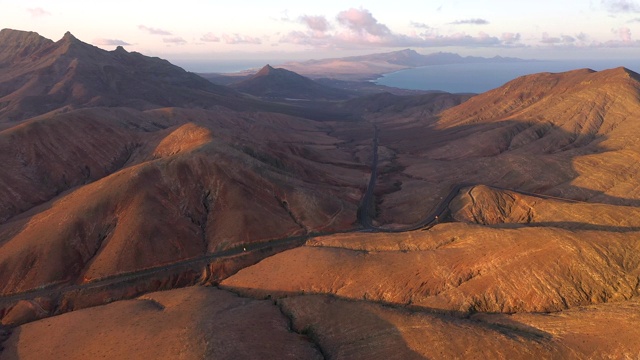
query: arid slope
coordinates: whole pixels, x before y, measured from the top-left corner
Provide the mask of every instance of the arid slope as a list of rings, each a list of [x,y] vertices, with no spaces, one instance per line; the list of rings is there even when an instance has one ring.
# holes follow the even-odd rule
[[[235,358],[290,359],[321,359],[321,355],[314,345],[303,336],[291,332],[288,327],[288,320],[270,301],[260,301],[241,298],[224,291],[201,287],[193,287],[183,289],[147,294],[134,300],[122,301],[108,305],[82,310],[24,325],[14,329],[11,338],[4,344],[3,359],[40,359],[52,357],[70,359],[104,358],[171,359]]]
[[[483,187],[464,190],[452,203],[452,217],[469,223],[444,223],[429,230],[400,233],[357,233],[332,235],[313,239],[306,246],[281,253],[243,270],[222,282],[222,287],[245,296],[276,299],[293,320],[294,328],[309,334],[326,353],[345,358],[359,354],[385,357],[400,353],[402,358],[476,358],[556,358],[623,357],[640,351],[637,341],[638,296],[640,292],[640,247],[637,208],[569,202],[535,197]],[[523,221],[520,209],[527,209],[532,216]],[[547,222],[548,218],[558,218],[559,222]]]
[[[443,94],[403,97],[381,94],[335,104],[333,110],[268,104],[211,84],[164,61],[123,51],[106,52],[81,42],[69,34],[55,44],[35,34],[3,30],[0,34],[0,309],[3,325],[13,326],[10,336],[0,327],[4,358],[86,357],[193,358],[625,358],[640,354],[638,298],[640,294],[640,76],[623,68],[599,72],[581,70],[560,74],[539,74],[517,79],[496,90],[473,97]],[[424,222],[439,203],[445,211],[424,230],[376,233],[377,226],[394,228]],[[361,204],[372,205],[374,224],[363,221]],[[415,60],[411,53],[400,52],[392,63],[398,65]],[[206,284],[178,290],[173,287]]]
[[[380,175],[376,192],[378,204],[378,221],[382,224],[409,224],[417,222],[423,214],[428,213],[456,183],[483,184],[569,198],[589,202],[636,206],[640,205],[640,120],[640,75],[623,68],[597,72],[582,70],[557,74],[536,74],[514,80],[497,89],[474,97],[459,106],[446,110],[438,117],[425,117],[415,111],[402,117],[383,116],[373,113],[366,116],[376,122],[380,130]]]
[[[142,112],[114,109],[89,109],[34,120],[1,133],[7,141],[6,164],[14,164],[15,170],[4,172],[7,194],[0,202],[4,219],[12,218],[0,226],[0,263],[3,294],[21,291],[56,282],[78,282],[165,264],[247,243],[265,241],[316,232],[343,230],[356,227],[355,213],[366,179],[368,166],[359,163],[347,149],[340,147],[344,141],[328,135],[335,125],[268,113],[243,114],[221,109],[217,111],[165,109]],[[87,143],[78,143],[73,136],[74,131],[84,131]]]

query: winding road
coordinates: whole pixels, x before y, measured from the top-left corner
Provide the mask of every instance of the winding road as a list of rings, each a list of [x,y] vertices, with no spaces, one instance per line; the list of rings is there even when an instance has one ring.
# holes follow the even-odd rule
[[[379,232],[397,233],[429,228],[438,223],[437,219],[442,217],[447,210],[450,203],[458,194],[461,189],[470,186],[474,184],[461,184],[455,185],[432,212],[421,221],[415,224],[400,228],[393,229],[389,229],[373,225],[373,218],[372,214],[375,214],[374,192],[378,175],[378,167],[379,157],[378,153],[379,141],[379,128],[374,124],[374,133],[372,150],[373,154],[372,156],[371,173],[369,181],[357,211],[357,219],[364,231]]]
[[[459,193],[461,189],[480,185],[484,185],[479,183],[460,183],[453,186],[449,192],[434,209],[431,213],[426,216],[423,220],[415,224],[399,228],[390,229],[373,225],[373,214],[375,214],[374,192],[378,175],[378,164],[379,158],[378,154],[379,138],[379,129],[373,124],[374,129],[373,148],[373,152],[371,168],[371,176],[366,190],[358,208],[357,218],[364,231],[378,232],[397,233],[413,231],[420,229],[427,229],[434,226],[439,223],[439,219],[443,217],[448,209],[451,202]],[[504,188],[491,185],[492,188],[505,191],[515,192],[524,195],[531,196],[543,199],[551,199],[569,202],[581,202],[576,200],[568,199],[522,191],[514,189]]]
[[[388,229],[374,225],[372,216],[375,212],[374,191],[378,175],[378,160],[379,130],[374,124],[374,131],[372,153],[371,175],[357,211],[357,219],[362,228],[339,232],[312,233],[305,235],[285,238],[266,242],[243,245],[230,249],[141,270],[118,274],[77,284],[66,285],[59,283],[49,284],[35,289],[3,296],[0,296],[0,313],[20,300],[32,300],[42,297],[54,297],[73,292],[87,290],[104,288],[127,282],[133,282],[154,276],[162,275],[166,277],[183,273],[189,270],[200,271],[214,261],[230,258],[244,254],[249,255],[269,250],[275,253],[301,246],[308,240],[315,237],[342,233],[367,231],[372,232],[378,232],[397,233],[430,228],[438,223],[437,219],[442,217],[448,209],[450,202],[457,196],[461,189],[474,186],[480,184],[463,183],[453,186],[448,194],[441,201],[438,206],[419,223],[401,228]],[[542,198],[576,202],[575,200],[566,199],[509,189],[494,187],[494,188]]]

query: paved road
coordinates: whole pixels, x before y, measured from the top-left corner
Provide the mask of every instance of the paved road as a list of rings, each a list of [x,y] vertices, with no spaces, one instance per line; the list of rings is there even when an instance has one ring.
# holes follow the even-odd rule
[[[418,223],[399,228],[390,229],[373,225],[373,215],[375,214],[374,191],[376,184],[378,173],[378,161],[379,129],[374,124],[373,153],[371,171],[371,176],[369,182],[358,209],[357,218],[364,231],[396,233],[411,231],[422,229],[427,229],[439,223],[439,219],[442,219],[449,207],[450,203],[459,193],[461,189],[484,184],[474,183],[462,183],[454,185],[446,196],[440,202],[433,211]],[[581,202],[574,200],[533,193],[512,189],[490,186],[495,189],[514,192],[524,195],[536,197],[544,199],[552,199],[570,202]]]
[[[314,237],[335,234],[336,232],[328,233],[315,233],[302,236],[292,237],[261,243],[249,244],[226,250],[147,269],[96,279],[87,283],[70,285],[54,284],[23,292],[0,297],[0,310],[20,300],[29,300],[41,297],[55,296],[74,291],[103,288],[108,286],[144,278],[157,274],[172,275],[196,267],[203,267],[214,261],[243,254],[278,248],[278,250],[282,251],[303,245],[307,240]],[[371,173],[369,182],[357,212],[357,218],[362,228],[345,232],[356,232],[363,231],[397,233],[429,228],[438,223],[436,219],[442,217],[448,209],[450,202],[457,196],[461,189],[479,184],[464,183],[455,185],[434,210],[418,223],[401,228],[387,229],[373,225],[373,215],[375,215],[374,191],[378,173],[378,160],[379,130],[374,126]],[[566,201],[575,201],[566,199],[509,189],[493,187],[498,189],[516,192],[526,195],[549,199],[556,199]]]
[[[460,184],[453,187],[449,193],[434,210],[431,214],[427,215],[423,220],[416,224],[396,229],[389,229],[376,226],[373,223],[373,217],[375,214],[374,192],[378,175],[378,166],[379,158],[378,154],[379,138],[379,129],[374,125],[374,130],[373,145],[372,149],[373,153],[372,159],[370,179],[366,190],[358,208],[357,219],[364,231],[387,232],[392,232],[396,233],[410,231],[429,227],[436,224],[438,218],[441,218],[448,208],[449,204],[457,195],[461,189],[470,185],[466,184]]]
[[[233,257],[242,254],[247,254],[275,248],[280,248],[284,250],[303,245],[309,238],[326,234],[313,234],[309,235],[292,237],[261,243],[249,244],[222,251],[184,260],[169,264],[127,273],[122,273],[94,280],[80,284],[66,285],[54,284],[23,292],[0,297],[0,309],[17,301],[22,300],[29,300],[37,298],[58,295],[75,291],[101,288],[120,283],[148,277],[152,275],[161,274],[169,275],[182,269],[182,271],[199,266],[205,266],[216,260]]]
[[[373,192],[374,191],[377,179],[378,157],[378,147],[379,143],[378,128],[374,124],[374,132],[372,152],[372,162],[370,179],[360,204],[357,211],[357,220],[365,230],[376,230],[376,227],[373,225],[372,218],[375,213],[375,206]]]

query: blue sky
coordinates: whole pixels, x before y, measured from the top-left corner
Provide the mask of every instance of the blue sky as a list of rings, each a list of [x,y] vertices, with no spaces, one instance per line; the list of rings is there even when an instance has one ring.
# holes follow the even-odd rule
[[[253,58],[302,59],[335,57],[412,48],[422,53],[449,51],[469,55],[492,56],[496,55],[554,59],[590,57],[597,58],[640,58],[640,0],[604,0],[472,1],[468,0],[446,1],[341,1],[327,0],[310,2],[281,0],[259,1],[224,1],[186,0],[169,2],[138,0],[99,2],[82,0],[32,1],[0,0],[0,27],[35,31],[48,38],[58,40],[67,30],[83,41],[110,50],[121,44],[128,50],[171,59],[192,59],[197,61]]]

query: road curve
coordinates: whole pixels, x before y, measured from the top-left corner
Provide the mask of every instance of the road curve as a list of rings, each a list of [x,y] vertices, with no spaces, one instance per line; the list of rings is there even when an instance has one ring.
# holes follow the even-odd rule
[[[391,229],[373,225],[373,214],[375,214],[375,207],[373,195],[377,179],[379,133],[378,127],[374,125],[373,152],[371,170],[371,176],[366,190],[358,208],[357,219],[364,231],[378,232],[397,233],[413,231],[420,229],[427,229],[439,223],[439,219],[442,219],[449,207],[450,203],[459,193],[461,189],[486,184],[474,183],[461,183],[453,185],[447,196],[443,197],[440,202],[431,213],[427,215],[418,223],[398,228]],[[498,187],[491,185],[486,185],[495,189],[514,192],[524,195],[536,197],[544,199],[552,199],[570,202],[581,202],[576,200],[563,198],[506,188]]]
[[[144,278],[158,274],[168,275],[184,271],[191,267],[206,266],[214,261],[245,254],[276,248],[281,252],[302,245],[308,240],[315,237],[335,234],[366,231],[377,232],[398,233],[430,228],[438,223],[438,219],[443,217],[448,209],[450,203],[459,193],[461,189],[478,185],[473,183],[461,183],[453,186],[447,195],[441,201],[430,214],[426,215],[424,219],[418,223],[400,228],[390,229],[373,225],[372,214],[376,214],[373,194],[376,184],[378,169],[378,160],[379,130],[374,124],[374,132],[372,153],[371,176],[357,211],[357,220],[362,228],[338,232],[311,233],[306,235],[291,237],[265,242],[248,244],[222,251],[163,265],[127,273],[122,273],[78,284],[64,285],[60,283],[51,284],[22,292],[0,296],[0,312],[20,300],[32,300],[37,298],[64,294],[69,292],[101,288],[117,284]],[[553,199],[572,202],[578,201],[516,190],[491,186],[496,189],[515,192],[525,195],[548,199]]]

